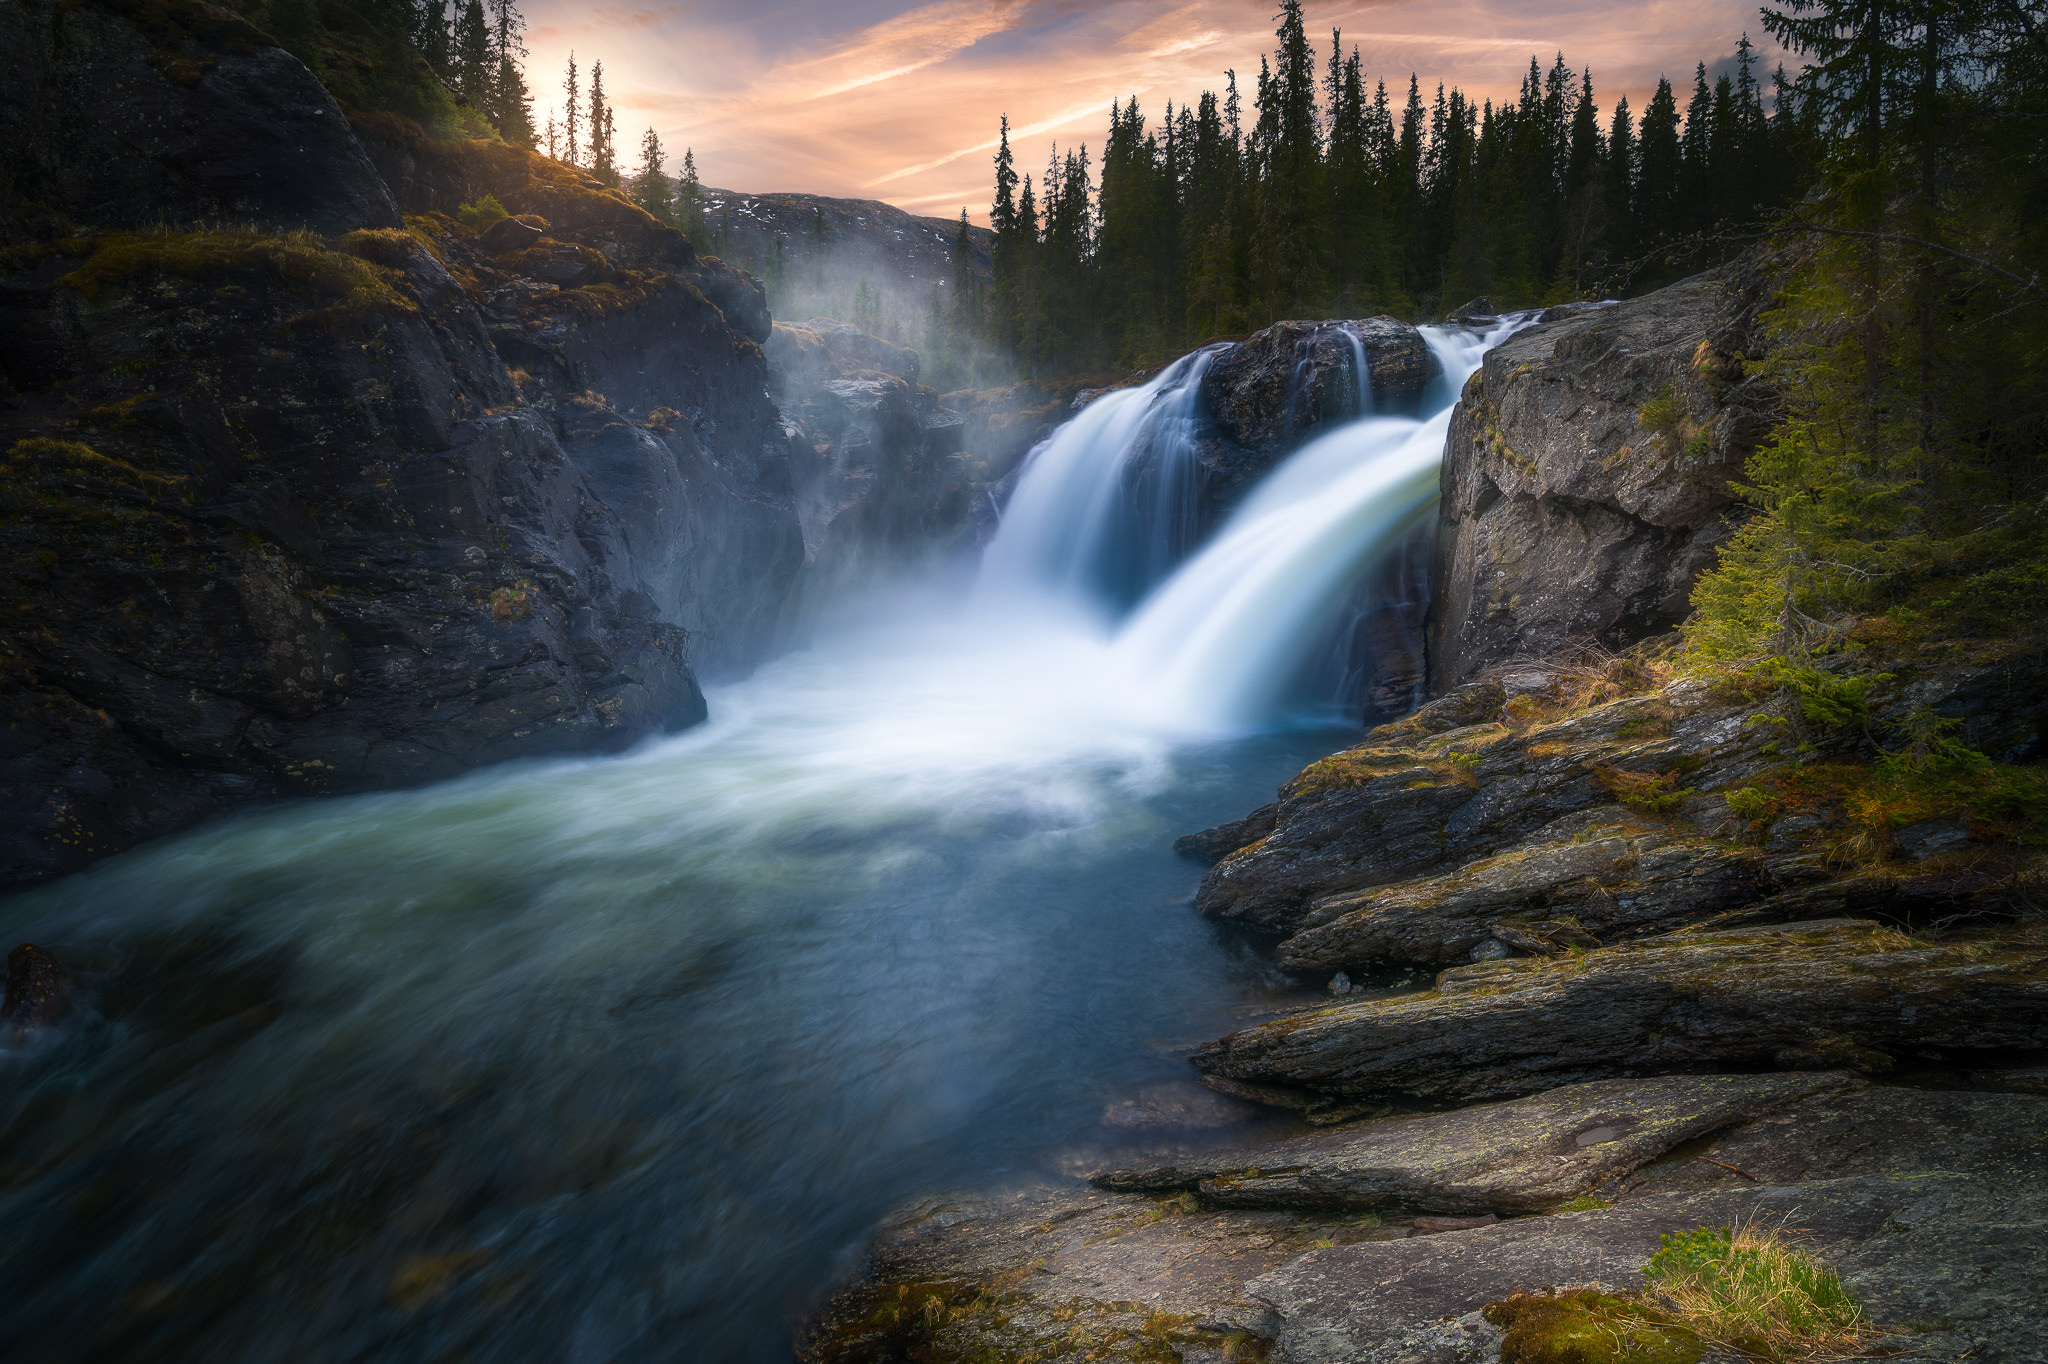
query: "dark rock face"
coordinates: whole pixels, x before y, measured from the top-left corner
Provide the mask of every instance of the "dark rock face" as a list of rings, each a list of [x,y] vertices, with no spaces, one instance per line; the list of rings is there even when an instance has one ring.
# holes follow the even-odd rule
[[[901,573],[930,556],[965,547],[973,536],[974,486],[963,445],[968,423],[918,384],[919,362],[916,353],[842,323],[817,318],[800,326],[776,324],[768,349],[775,394],[787,424],[807,571],[804,606],[814,609],[851,590]]]
[[[1198,1191],[1206,1202],[1224,1206],[1359,1209],[1387,1207],[1462,1214],[1543,1212],[1619,1178],[1681,1144],[1813,1096],[1859,1085],[1850,1076],[1680,1076],[1567,1085],[1532,1098],[1429,1115],[1381,1119],[1254,1147],[1226,1148],[1168,1164],[1101,1175],[1091,1182],[1102,1188],[1123,1191]]]
[[[1741,370],[1758,352],[1752,326],[1765,286],[1747,276],[1725,273],[1702,276],[1605,309],[1573,309],[1496,347],[1467,386],[1449,432],[1434,556],[1428,639],[1432,689],[1455,687],[1487,664],[1521,655],[1546,656],[1579,639],[1622,645],[1669,627],[1684,615],[1692,584],[1731,529],[1735,496],[1728,486],[1773,421],[1771,395]]]
[[[1416,328],[1384,316],[1347,322],[1281,322],[1220,351],[1202,379],[1203,395],[1222,442],[1203,459],[1208,478],[1207,501],[1226,508],[1277,461],[1326,429],[1354,419],[1361,413],[1356,354],[1364,351],[1374,412],[1413,415],[1438,367]]]
[[[1487,1100],[1602,1076],[1763,1065],[1889,1067],[1893,1050],[1940,1056],[2048,1048],[2048,952],[2035,935],[1924,947],[1866,920],[1825,920],[1722,932],[1692,931],[1596,950],[1580,958],[1495,961],[1446,971],[1426,994],[1334,1005],[1234,1033],[1196,1053],[1198,1066],[1236,1079],[1303,1086],[1344,1094],[1404,1093],[1457,1102]]]
[[[577,173],[508,147],[425,141],[415,131],[371,143],[400,185],[409,229],[291,236],[156,227],[135,236],[98,236],[92,187],[35,178],[36,142],[8,142],[8,172],[83,225],[85,241],[18,250],[0,284],[0,556],[14,590],[0,616],[0,885],[56,874],[247,801],[417,783],[509,758],[618,748],[704,717],[693,665],[744,666],[768,649],[804,568],[786,438],[767,391],[766,314],[758,283],[695,255],[681,236]],[[123,145],[158,170],[123,174],[124,203],[149,202],[151,218],[226,214],[321,232],[397,219],[368,155],[303,68],[268,45],[244,51],[227,35],[175,35],[196,76],[162,60],[197,138],[252,157],[268,200],[236,200],[217,186],[241,182],[152,132]],[[71,10],[58,77],[121,72],[170,40],[95,10]],[[525,221],[483,241],[433,212],[492,192]],[[8,96],[42,78],[38,42],[9,52]],[[300,141],[280,153],[249,118]],[[574,264],[572,287],[540,276],[548,264]]]
[[[332,98],[299,61],[228,11],[193,5],[154,10],[140,24],[91,6],[11,4],[0,10],[0,52],[5,52],[5,79],[0,81],[0,141],[8,167],[0,217],[33,217],[54,210],[82,223],[127,229],[167,221],[226,221],[267,226],[307,226],[323,232],[399,225],[399,211]]]

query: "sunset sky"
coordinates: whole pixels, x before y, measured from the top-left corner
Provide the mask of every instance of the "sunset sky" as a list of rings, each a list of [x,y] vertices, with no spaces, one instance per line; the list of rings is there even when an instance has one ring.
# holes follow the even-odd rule
[[[1265,0],[701,0],[577,5],[561,0],[528,0],[530,64],[538,124],[561,105],[562,64],[572,47],[583,67],[602,59],[623,162],[651,124],[677,159],[693,146],[705,184],[745,191],[799,191],[888,201],[917,213],[986,217],[997,117],[1008,112],[1022,170],[1042,167],[1050,142],[1100,144],[1111,100],[1136,95],[1149,118],[1222,82],[1224,69],[1236,67],[1249,112],[1260,54],[1272,46],[1274,4]],[[1312,0],[1306,12],[1321,63],[1334,25],[1360,50],[1370,79],[1384,79],[1399,101],[1413,70],[1430,96],[1439,80],[1481,97],[1510,96],[1532,52],[1548,63],[1559,49],[1574,67],[1590,64],[1603,118],[1623,91],[1638,110],[1661,73],[1686,92],[1695,62],[1725,59],[1743,31],[1776,61],[1750,0],[1639,0],[1631,5],[1571,0]]]

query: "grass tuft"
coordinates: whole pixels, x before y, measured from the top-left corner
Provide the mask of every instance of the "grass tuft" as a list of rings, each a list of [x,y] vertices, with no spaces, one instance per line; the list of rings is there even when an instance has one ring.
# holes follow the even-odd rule
[[[1739,1230],[1703,1228],[1665,1236],[1643,1272],[1676,1321],[1705,1341],[1776,1363],[1856,1353],[1876,1334],[1867,1317],[1842,1284],[1838,1275],[1796,1247],[1783,1231],[1752,1226]]]

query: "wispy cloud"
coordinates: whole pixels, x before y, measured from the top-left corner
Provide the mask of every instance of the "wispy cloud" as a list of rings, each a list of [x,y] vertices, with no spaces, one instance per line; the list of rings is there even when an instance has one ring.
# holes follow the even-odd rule
[[[1041,162],[1047,140],[1100,142],[1111,100],[1136,96],[1150,115],[1221,86],[1224,68],[1238,70],[1248,116],[1260,55],[1272,47],[1271,5],[1264,0],[924,0],[674,0],[580,8],[561,0],[528,0],[538,113],[559,105],[560,63],[572,46],[585,66],[603,59],[624,146],[651,123],[676,155],[692,146],[706,181],[739,190],[799,190],[859,198],[881,193],[903,206],[957,206],[973,174],[964,162],[995,149],[998,118],[1008,113],[1021,164]],[[1639,107],[1660,73],[1682,74],[1726,55],[1745,27],[1758,39],[1754,0],[1643,0],[1621,7],[1604,0],[1309,0],[1308,15],[1319,54],[1326,54],[1331,27],[1342,27],[1344,47],[1358,46],[1370,76],[1402,90],[1412,70],[1428,88],[1440,81],[1495,100],[1513,95],[1530,55],[1592,66],[1603,109],[1625,91]],[[986,204],[986,184],[965,201]]]

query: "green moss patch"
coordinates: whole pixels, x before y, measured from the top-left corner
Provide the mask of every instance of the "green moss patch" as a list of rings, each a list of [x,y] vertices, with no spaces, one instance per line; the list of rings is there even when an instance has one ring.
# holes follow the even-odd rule
[[[343,325],[375,313],[412,313],[416,305],[398,288],[399,273],[362,256],[366,252],[388,257],[399,248],[400,233],[350,233],[339,250],[318,234],[303,231],[281,234],[228,231],[116,235],[101,238],[93,254],[58,283],[96,301],[112,290],[138,290],[160,281],[229,284],[245,281],[308,296],[319,305],[291,320]]]

